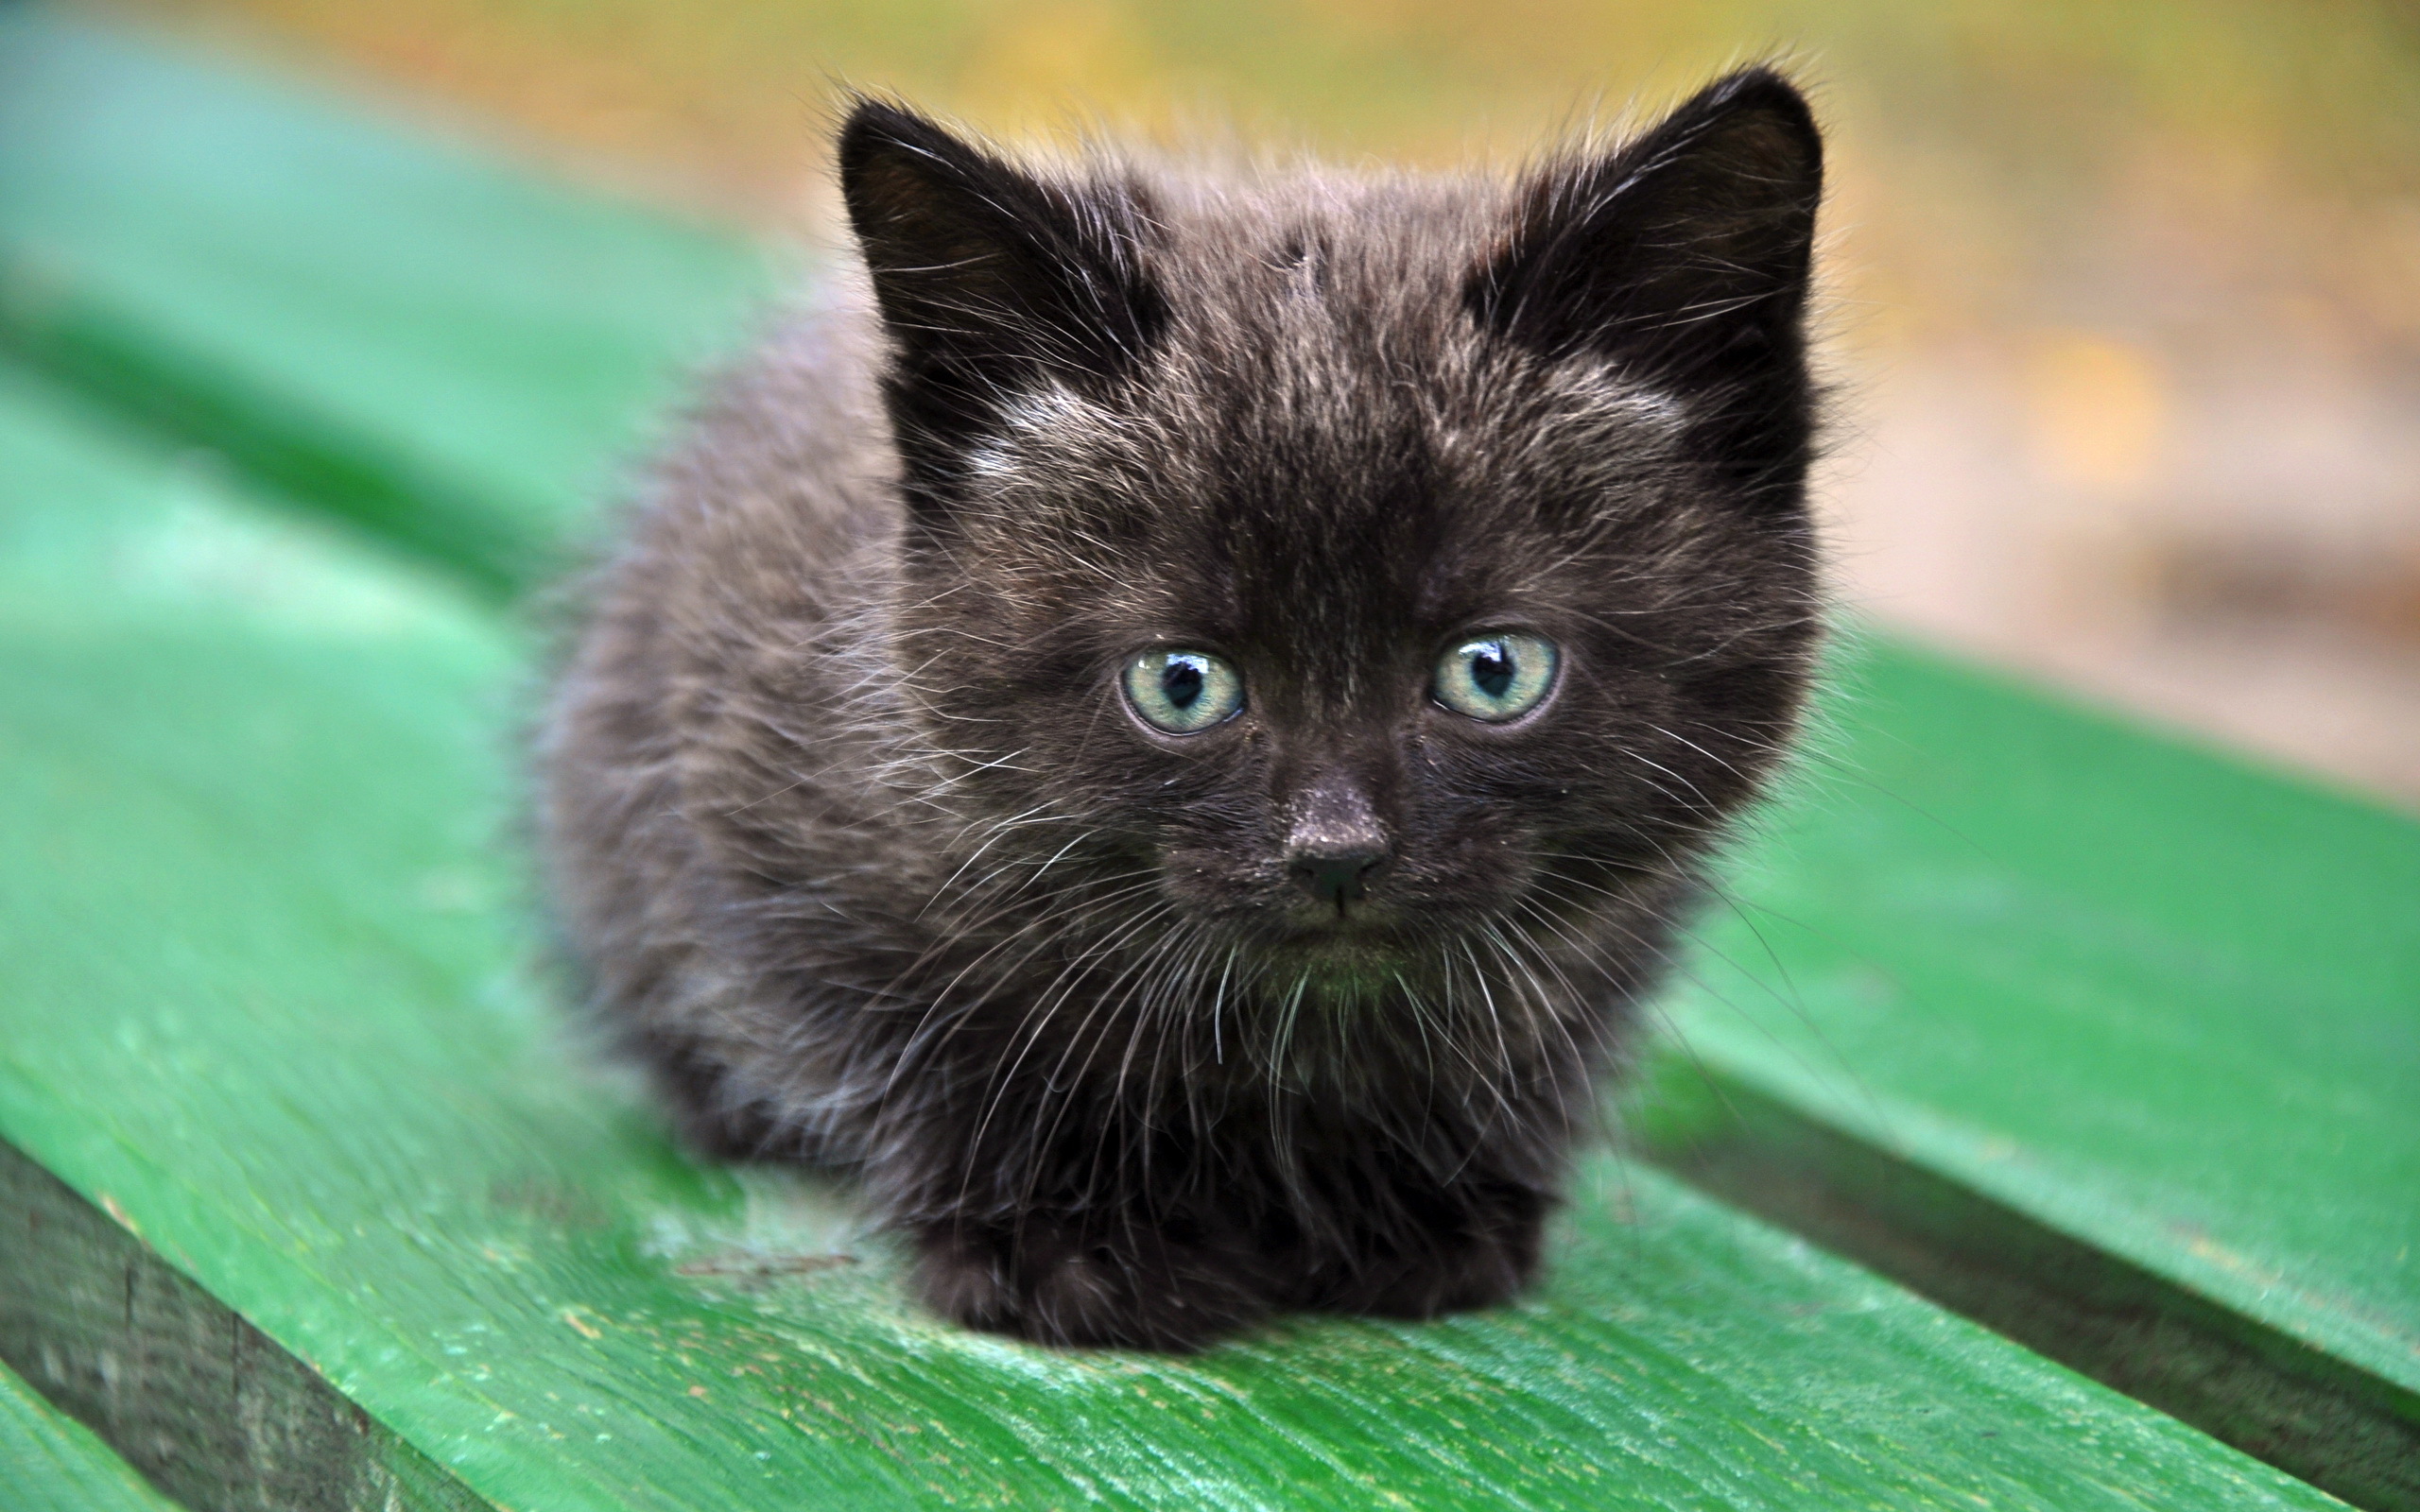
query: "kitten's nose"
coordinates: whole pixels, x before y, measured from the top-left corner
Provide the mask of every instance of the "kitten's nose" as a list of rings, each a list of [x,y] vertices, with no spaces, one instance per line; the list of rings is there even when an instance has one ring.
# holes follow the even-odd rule
[[[1333,780],[1317,784],[1299,800],[1295,823],[1288,838],[1286,856],[1290,880],[1313,899],[1342,913],[1349,904],[1361,899],[1373,875],[1391,857],[1385,830],[1359,786],[1347,781]]]
[[[1382,847],[1368,846],[1340,850],[1289,853],[1289,874],[1294,884],[1315,900],[1342,913],[1347,904],[1364,897],[1368,876],[1388,859]]]

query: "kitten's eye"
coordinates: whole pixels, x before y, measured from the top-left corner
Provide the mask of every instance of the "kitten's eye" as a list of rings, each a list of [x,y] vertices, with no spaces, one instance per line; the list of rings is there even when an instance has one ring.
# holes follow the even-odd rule
[[[1447,708],[1479,721],[1498,723],[1513,720],[1536,706],[1553,685],[1559,660],[1557,649],[1550,642],[1536,636],[1507,632],[1469,640],[1448,650],[1435,667],[1433,697]]]
[[[1130,662],[1123,676],[1123,688],[1132,706],[1150,726],[1172,734],[1189,734],[1208,729],[1235,715],[1243,705],[1241,678],[1231,665],[1215,656],[1190,649],[1146,652]]]

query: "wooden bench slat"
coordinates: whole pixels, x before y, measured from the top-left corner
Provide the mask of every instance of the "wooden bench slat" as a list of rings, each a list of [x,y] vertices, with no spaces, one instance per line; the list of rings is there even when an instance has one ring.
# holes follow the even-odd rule
[[[1703,1074],[1790,1115],[1663,1129],[1666,1151],[1682,1169],[1711,1176],[1704,1140],[1721,1145],[1722,1191],[1892,1267],[1808,1206],[1812,1180],[1969,1276],[2027,1224],[2080,1240],[2114,1265],[2066,1259],[2045,1276],[2006,1278],[2095,1308],[2151,1307],[2210,1348],[2122,1331],[2075,1362],[2233,1436],[2375,1504],[2420,1506],[2420,822],[2094,716],[1906,649],[1880,648],[1854,662],[1833,702],[1833,741],[1736,871],[1735,905],[1709,921],[1688,983],[1671,1004],[1695,1058],[1668,1072],[1666,1089]],[[1903,1176],[1912,1167],[2015,1217],[2014,1228]],[[1848,1137],[1868,1154],[1815,1171],[1819,1130]],[[1996,1321],[2019,1332],[2042,1297],[2010,1295]],[[2261,1425],[2260,1392],[2294,1397]]]
[[[296,86],[268,86],[31,5],[0,8],[0,344],[164,428],[216,448],[283,488],[355,517],[497,590],[524,587],[557,562],[564,535],[614,488],[614,465],[670,399],[683,364],[723,352],[769,285],[766,258],[734,240],[508,170],[475,149],[368,118]]]
[[[314,1422],[345,1402],[364,1411],[361,1483],[465,1488],[499,1505],[575,1508],[831,1504],[1500,1505],[2313,1506],[2329,1499],[2187,1428],[1645,1170],[1601,1160],[1589,1173],[1545,1293],[1522,1307],[1427,1327],[1298,1319],[1196,1361],[1053,1353],[942,1327],[903,1300],[890,1262],[833,1194],[790,1175],[696,1167],[670,1150],[631,1091],[569,1048],[527,964],[500,819],[522,658],[511,637],[451,586],[330,541],[13,379],[0,385],[0,1125],[29,1193],[52,1173],[83,1199],[94,1236],[58,1248],[9,1229],[0,1341],[49,1325],[24,1294],[72,1295],[79,1263],[119,1279],[136,1249],[195,1283],[162,1348],[163,1393],[218,1389],[170,1344],[218,1338],[197,1311],[216,1301],[308,1369],[255,1371],[254,1420]]]
[[[1809,800],[1776,819],[1777,842],[1743,868],[1740,913],[1713,931],[1717,958],[1686,1012],[1702,1045],[1766,1064],[1760,1080],[1799,1090],[1841,1125],[1923,1150],[1926,1160],[2108,1244],[2409,1387],[2420,1388],[2420,822],[2088,714],[1904,650],[1868,660],[1839,702],[1842,741],[1811,778]]]

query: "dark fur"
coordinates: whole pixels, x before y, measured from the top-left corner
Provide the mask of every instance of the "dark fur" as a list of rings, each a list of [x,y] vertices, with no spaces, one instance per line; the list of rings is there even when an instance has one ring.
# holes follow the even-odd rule
[[[887,104],[861,104],[839,137],[841,180],[864,260],[823,312],[793,321],[722,387],[655,479],[557,689],[542,753],[544,829],[564,923],[605,1014],[659,1069],[690,1135],[711,1150],[849,1166],[914,1251],[923,1296],[962,1322],[1058,1343],[1192,1348],[1281,1308],[1422,1316],[1504,1300],[1536,1271],[1542,1221],[1712,846],[1791,738],[1818,632],[1814,552],[1803,495],[1813,416],[1802,338],[1821,143],[1800,96],[1768,71],[1727,78],[1627,146],[1556,159],[1524,180],[1196,175],[1096,159],[1020,169]],[[1482,627],[1530,629],[1564,648],[1558,691],[1525,721],[1483,726],[1431,702],[1428,668],[1450,636]],[[1235,721],[1184,739],[1150,731],[1121,702],[1118,667],[1141,648],[1212,648],[1243,669],[1250,702]],[[1388,860],[1349,910],[1289,885],[1288,852],[1336,832],[1381,845]]]

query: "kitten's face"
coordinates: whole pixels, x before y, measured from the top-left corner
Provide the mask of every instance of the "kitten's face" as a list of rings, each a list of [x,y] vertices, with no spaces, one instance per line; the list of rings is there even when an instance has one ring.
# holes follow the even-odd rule
[[[994,842],[1033,867],[1074,840],[1061,877],[1150,879],[1111,919],[1168,907],[1128,944],[1150,948],[1170,933],[1239,949],[1260,974],[1339,991],[1434,979],[1465,952],[1491,963],[1501,939],[1585,935],[1584,919],[1696,851],[1787,735],[1803,681],[1811,596],[1804,551],[1692,476],[1673,402],[1599,372],[1545,373],[1499,366],[1448,320],[1430,329],[1432,368],[1395,393],[1354,371],[1364,359],[1332,329],[1326,342],[1269,344],[1323,353],[1314,372],[1233,374],[1163,367],[1113,403],[1059,391],[1021,404],[970,458],[948,552],[922,558],[915,658],[947,673],[925,679],[940,741],[970,757],[985,814],[1064,816]]]
[[[1553,164],[1524,184],[1274,182],[1253,200],[1150,188],[1113,168],[1078,182],[1032,179],[911,116],[866,106],[842,140],[843,185],[898,356],[889,390],[909,506],[899,655],[964,825],[961,870],[1034,911],[1077,907],[1093,952],[1348,992],[1581,953],[1642,895],[1669,885],[1749,798],[1791,730],[1817,630],[1803,486],[1810,421],[1800,329],[1819,165],[1813,129],[1794,94],[1741,76],[1608,158]]]

